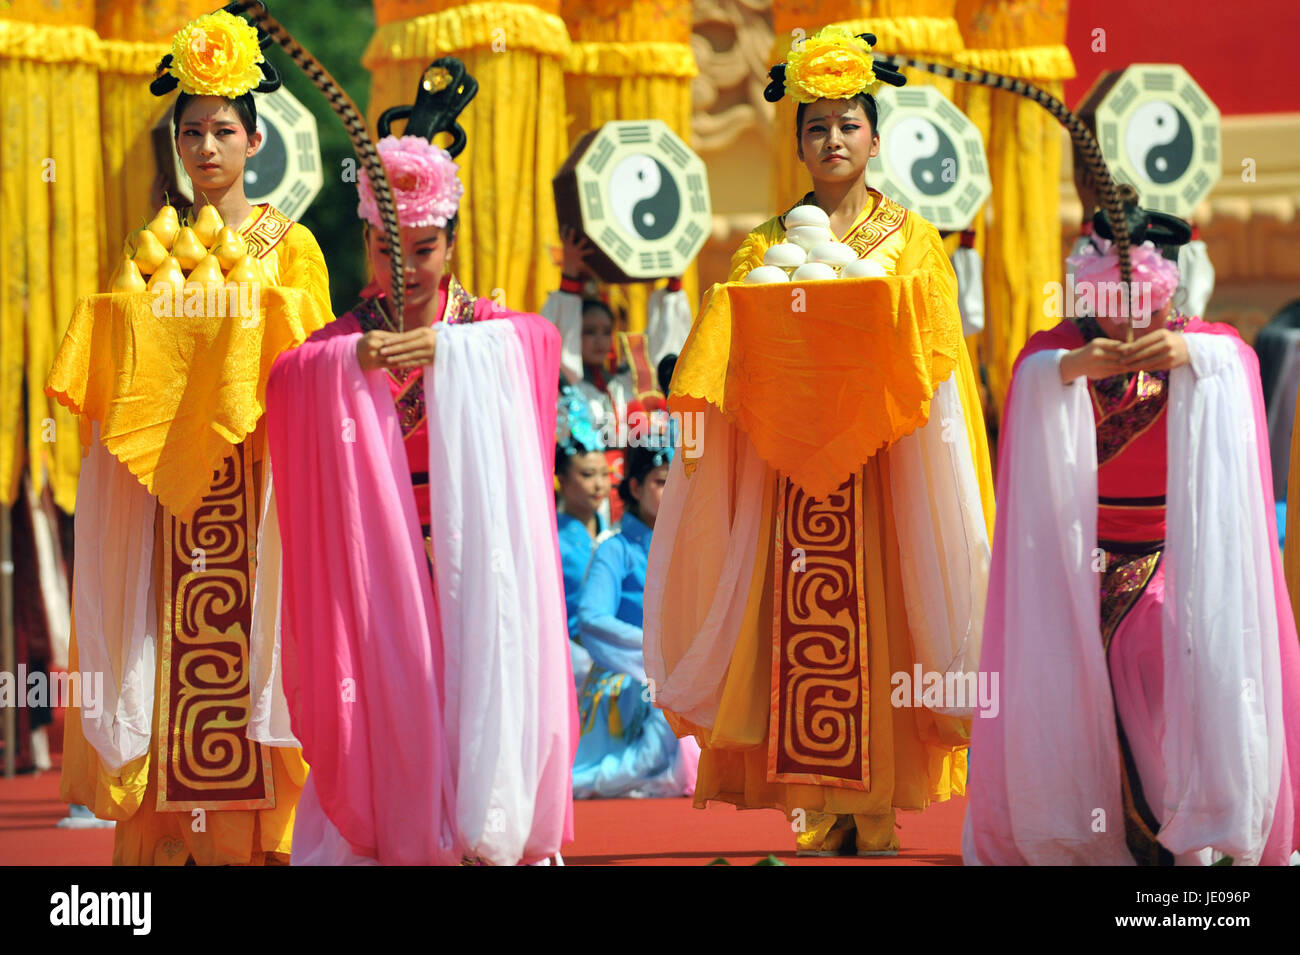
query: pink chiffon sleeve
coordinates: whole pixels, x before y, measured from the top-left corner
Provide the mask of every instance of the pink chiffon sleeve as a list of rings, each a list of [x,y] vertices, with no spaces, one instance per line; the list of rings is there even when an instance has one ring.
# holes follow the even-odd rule
[[[268,435],[283,548],[283,648],[284,684],[294,734],[301,742],[323,810],[356,852],[389,864],[456,862],[450,826],[451,773],[441,720],[442,652],[424,548],[418,526],[407,468],[398,422],[389,391],[380,374],[363,375],[354,354],[360,328],[347,317],[324,328],[299,348],[279,356],[268,383]]]

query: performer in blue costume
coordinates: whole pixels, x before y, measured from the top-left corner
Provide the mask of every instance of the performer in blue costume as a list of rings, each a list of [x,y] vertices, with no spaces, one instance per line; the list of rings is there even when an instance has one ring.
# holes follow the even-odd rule
[[[558,495],[557,527],[564,585],[570,647],[576,690],[581,693],[592,660],[579,641],[578,606],[583,583],[597,544],[611,533],[607,528],[607,498],[609,494],[609,471],[603,438],[593,423],[589,403],[579,391],[562,381],[557,408],[555,467],[556,490]]]
[[[653,689],[646,680],[642,650],[643,591],[652,532],[672,456],[671,446],[629,448],[625,477],[618,490],[625,509],[619,532],[599,545],[590,566],[578,606],[579,638],[593,662],[579,696],[581,735],[574,767],[574,798],[682,796],[693,792],[699,753],[693,739],[678,740],[663,715],[653,706]]]

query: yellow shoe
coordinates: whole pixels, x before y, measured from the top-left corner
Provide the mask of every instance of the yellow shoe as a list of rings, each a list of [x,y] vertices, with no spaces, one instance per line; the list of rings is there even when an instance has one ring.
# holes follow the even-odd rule
[[[839,815],[817,812],[808,812],[806,821],[809,828],[804,832],[798,834],[796,840],[796,856],[832,857],[843,854],[848,847],[849,837],[854,833],[854,817],[850,815]]]
[[[877,816],[857,815],[853,817],[856,830],[856,854],[860,857],[896,857],[899,852],[900,844],[897,833],[895,815],[892,809],[889,813]]]

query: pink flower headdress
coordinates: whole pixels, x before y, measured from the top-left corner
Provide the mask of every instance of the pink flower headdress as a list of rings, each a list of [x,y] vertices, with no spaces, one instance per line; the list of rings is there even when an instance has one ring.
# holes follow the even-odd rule
[[[419,136],[387,136],[379,141],[377,148],[384,165],[397,208],[400,225],[404,227],[444,227],[456,213],[465,188],[457,176],[458,167],[449,153]],[[357,185],[359,195],[358,216],[375,227],[382,228],[382,222],[367,171],[361,169]]]
[[[1131,249],[1132,281],[1140,286],[1150,284],[1150,306],[1153,311],[1159,310],[1169,303],[1179,284],[1180,274],[1176,263],[1164,257],[1152,242],[1147,241]],[[1120,282],[1118,255],[1111,243],[1104,239],[1095,239],[1094,242],[1105,243],[1104,252],[1091,243],[1078,254],[1067,258],[1067,272],[1073,275],[1075,288],[1091,283],[1102,284]]]

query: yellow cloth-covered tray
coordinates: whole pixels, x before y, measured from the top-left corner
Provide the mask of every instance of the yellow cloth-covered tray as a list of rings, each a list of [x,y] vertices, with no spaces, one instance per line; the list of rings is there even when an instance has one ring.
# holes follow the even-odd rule
[[[181,519],[187,521],[209,487],[213,472],[224,456],[254,430],[264,410],[266,382],[276,356],[297,345],[331,318],[312,297],[297,288],[262,286],[257,307],[235,318],[155,314],[154,292],[97,294],[80,299],[45,385],[46,393],[83,418],[83,444],[89,441],[89,422],[98,422],[100,440],[163,505]]]
[[[956,306],[927,272],[899,276],[768,285],[723,284],[712,287],[674,370],[670,401],[672,411],[702,410],[704,403],[713,404],[749,436],[761,457],[815,498],[827,495],[876,453],[927,422],[931,398],[940,383],[952,373],[963,346]]]

